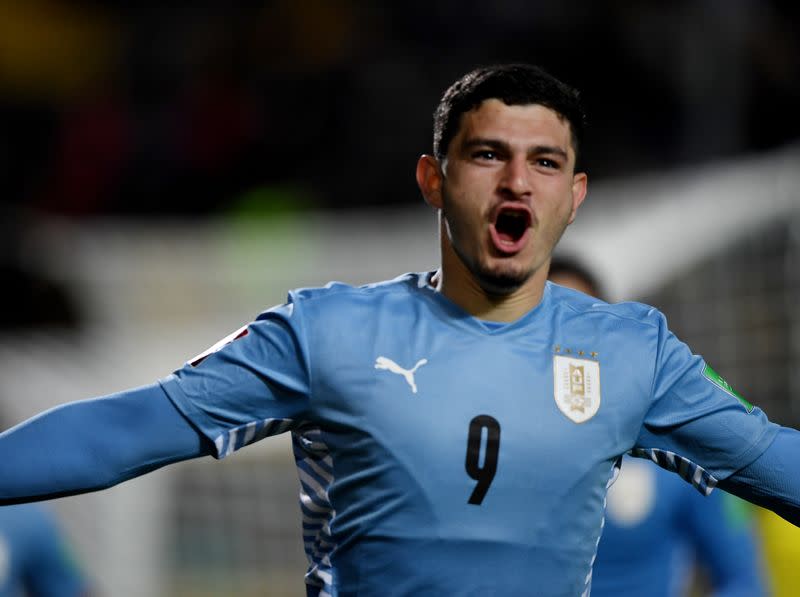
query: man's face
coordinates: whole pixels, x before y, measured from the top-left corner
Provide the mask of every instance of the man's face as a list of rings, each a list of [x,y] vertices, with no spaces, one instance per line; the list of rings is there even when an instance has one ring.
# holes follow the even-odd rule
[[[486,293],[506,296],[521,287],[548,260],[553,249],[585,196],[586,178],[584,174],[574,174],[575,156],[571,141],[569,124],[553,111],[540,105],[508,105],[492,98],[462,116],[460,129],[449,146],[446,160],[442,165],[441,207],[448,244]]]

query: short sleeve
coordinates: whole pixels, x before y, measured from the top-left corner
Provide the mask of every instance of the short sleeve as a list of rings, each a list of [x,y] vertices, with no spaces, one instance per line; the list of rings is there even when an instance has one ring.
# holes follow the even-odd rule
[[[764,413],[737,395],[727,383],[713,371],[700,356],[692,354],[688,347],[674,336],[667,328],[664,316],[654,310],[658,331],[650,406],[646,415],[632,455],[649,458],[663,467],[678,473],[703,493],[710,493],[716,483],[749,464],[769,446],[779,427],[769,421]]]
[[[291,302],[264,312],[254,321],[221,341],[161,382],[162,387],[182,414],[216,446],[216,457],[221,458],[255,441],[293,429],[301,424],[308,409],[310,389],[308,352],[303,339],[302,318],[296,303]]]

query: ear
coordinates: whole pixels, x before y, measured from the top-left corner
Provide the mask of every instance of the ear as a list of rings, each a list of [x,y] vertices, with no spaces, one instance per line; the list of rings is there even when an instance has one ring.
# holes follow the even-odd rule
[[[416,180],[422,194],[426,202],[433,207],[438,209],[442,209],[442,195],[441,190],[443,179],[441,167],[438,160],[434,157],[430,155],[424,154],[419,158],[416,169]]]
[[[588,179],[587,174],[583,172],[574,173],[572,187],[572,209],[568,223],[571,224],[575,219],[577,211],[580,206],[583,202],[586,196]]]

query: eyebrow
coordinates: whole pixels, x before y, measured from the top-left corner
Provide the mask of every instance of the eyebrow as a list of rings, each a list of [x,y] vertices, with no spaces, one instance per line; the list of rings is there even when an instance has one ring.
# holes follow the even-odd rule
[[[481,146],[503,150],[507,152],[511,150],[509,144],[503,141],[489,138],[477,137],[465,140],[463,145],[464,149],[468,149]],[[536,145],[529,148],[527,152],[530,154],[539,155],[544,154],[557,155],[567,159],[568,155],[566,150],[558,146],[542,145]]]

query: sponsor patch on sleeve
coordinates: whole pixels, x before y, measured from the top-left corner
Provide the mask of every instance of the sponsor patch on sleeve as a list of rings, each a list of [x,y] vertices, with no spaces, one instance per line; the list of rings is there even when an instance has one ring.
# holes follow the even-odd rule
[[[222,339],[207,349],[190,360],[187,363],[193,367],[196,367],[202,363],[207,357],[223,348],[225,346],[247,335],[249,326],[245,325]]]
[[[729,383],[725,380],[706,363],[703,370],[703,375],[710,381],[721,389],[735,398],[743,405],[748,413],[752,412],[754,408],[752,404],[734,390]]]

